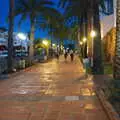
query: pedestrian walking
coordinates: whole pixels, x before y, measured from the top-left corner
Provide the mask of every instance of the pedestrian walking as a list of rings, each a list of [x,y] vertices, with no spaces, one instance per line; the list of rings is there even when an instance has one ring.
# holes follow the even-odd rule
[[[72,49],[70,52],[71,61],[75,60],[74,59],[74,54]]]
[[[65,61],[67,59],[68,53],[65,49],[64,54]]]
[[[56,55],[57,60],[59,60],[59,52],[57,52]]]

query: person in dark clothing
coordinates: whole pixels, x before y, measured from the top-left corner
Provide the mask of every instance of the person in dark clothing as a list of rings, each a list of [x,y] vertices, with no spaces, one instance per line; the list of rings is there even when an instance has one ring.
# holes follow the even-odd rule
[[[59,53],[57,51],[56,56],[56,57],[59,61]]]
[[[68,54],[65,50],[64,57],[66,61]]]
[[[72,50],[70,52],[71,61],[75,60],[74,59],[74,54]]]
[[[71,61],[75,60],[74,59],[74,54],[72,54],[74,53],[70,54],[71,58]]]

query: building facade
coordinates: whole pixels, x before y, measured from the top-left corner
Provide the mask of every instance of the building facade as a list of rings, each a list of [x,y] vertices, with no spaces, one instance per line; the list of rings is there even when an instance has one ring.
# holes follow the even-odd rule
[[[30,43],[30,41],[27,34],[13,32],[13,40],[14,52],[22,52],[20,51],[28,52],[28,48]],[[0,57],[3,56],[7,56],[8,50],[7,52],[8,48],[8,31],[6,30],[0,29]],[[18,34],[21,34],[25,36],[21,36]],[[24,39],[20,38],[23,37],[24,37]]]
[[[105,61],[110,62],[112,63],[115,55],[115,48],[116,34],[116,0],[113,0],[114,10],[113,14],[103,17],[101,24],[101,28],[102,28],[101,32],[103,41],[103,43],[104,47],[103,45],[105,56]]]

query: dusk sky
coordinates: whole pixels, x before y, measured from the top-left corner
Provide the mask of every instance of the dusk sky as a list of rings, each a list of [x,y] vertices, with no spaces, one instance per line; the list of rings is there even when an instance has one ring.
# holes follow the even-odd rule
[[[9,0],[0,0],[0,4],[1,2],[0,7],[0,27],[4,27],[8,28],[7,18],[9,11]],[[30,31],[30,21],[28,20],[24,21],[22,25],[21,24],[21,28],[20,31],[18,30],[18,26],[19,16],[17,17],[15,17],[14,27],[14,31],[17,32],[28,32]],[[47,32],[40,30],[36,30],[35,38],[36,36],[36,38],[40,37],[44,38],[48,38]],[[110,27],[108,26],[112,24],[112,23],[110,20],[108,24],[107,22],[107,27],[108,25],[107,29]],[[106,24],[107,18],[106,18],[102,20],[106,21],[102,24],[106,23],[104,24]],[[57,4],[58,0],[57,0],[52,0],[55,1]],[[111,20],[113,20],[112,18]]]
[[[0,27],[4,27],[8,28],[7,18],[9,11],[9,0],[0,0]],[[29,20],[24,21],[24,22],[21,26],[21,27],[20,31],[18,31],[18,27],[17,24],[19,20],[19,17],[17,17],[15,18],[14,29],[15,32],[29,32],[30,28],[30,24]],[[47,35],[47,32],[43,32],[42,30],[37,30],[35,35],[37,38],[40,37],[44,38],[45,37],[46,39]],[[52,0],[56,2],[59,0]]]

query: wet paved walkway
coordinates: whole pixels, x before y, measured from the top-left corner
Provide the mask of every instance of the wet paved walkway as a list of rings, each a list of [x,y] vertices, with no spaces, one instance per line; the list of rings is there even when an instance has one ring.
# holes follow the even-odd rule
[[[93,82],[91,78],[85,79],[84,74],[82,67],[78,58],[76,57],[74,62],[72,63],[68,60],[69,61],[65,62],[62,56],[59,61],[55,60],[53,60],[47,63],[38,64],[32,67],[27,69],[23,72],[16,76],[7,80],[1,80],[0,83],[0,120],[108,120],[106,115],[101,106],[95,94],[94,87],[95,87]]]

